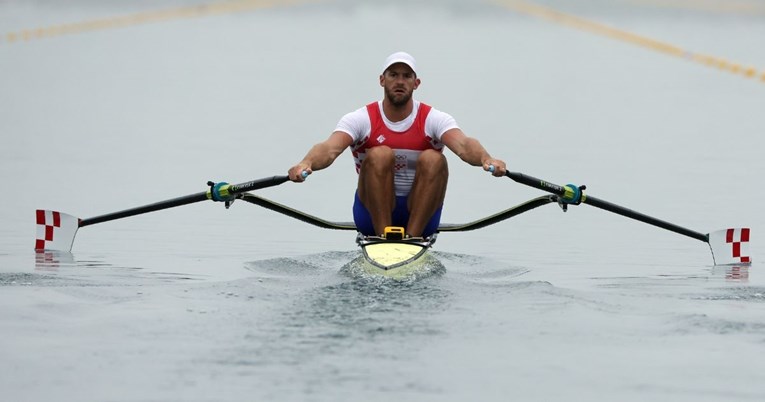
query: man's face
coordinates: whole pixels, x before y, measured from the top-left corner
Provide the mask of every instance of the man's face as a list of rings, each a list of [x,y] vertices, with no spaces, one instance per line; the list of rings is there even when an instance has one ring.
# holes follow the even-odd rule
[[[408,103],[412,97],[413,91],[419,86],[420,81],[410,67],[403,63],[396,63],[387,69],[380,77],[380,85],[384,88],[385,96],[394,106],[402,106]]]

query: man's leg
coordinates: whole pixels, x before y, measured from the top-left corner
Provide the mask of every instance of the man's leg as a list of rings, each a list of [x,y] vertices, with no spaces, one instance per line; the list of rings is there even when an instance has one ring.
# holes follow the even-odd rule
[[[358,190],[359,198],[370,214],[376,234],[383,234],[385,226],[391,226],[391,217],[395,204],[393,168],[395,158],[393,150],[386,146],[378,146],[366,149],[366,156],[362,164],[359,175]]]
[[[414,182],[408,200],[408,206],[410,214],[406,232],[413,237],[421,236],[426,225],[437,209],[442,206],[445,196],[448,178],[448,168],[445,156],[440,152],[433,150],[427,150],[422,152],[418,158]]]

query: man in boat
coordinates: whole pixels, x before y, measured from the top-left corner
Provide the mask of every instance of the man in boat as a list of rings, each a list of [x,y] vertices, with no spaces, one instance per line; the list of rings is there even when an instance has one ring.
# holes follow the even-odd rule
[[[442,152],[444,145],[470,165],[482,167],[497,177],[505,176],[506,164],[502,160],[493,158],[477,140],[464,134],[452,116],[413,99],[413,93],[421,83],[414,58],[406,52],[395,52],[386,59],[378,82],[383,89],[383,99],[369,104],[343,116],[328,139],[313,146],[302,160],[288,171],[290,181],[302,182],[307,174],[330,166],[345,149],[351,147],[359,179],[353,207],[354,221],[359,232],[365,235],[381,235],[388,226],[403,226],[408,237],[427,237],[436,232],[439,224],[448,180],[447,160]]]

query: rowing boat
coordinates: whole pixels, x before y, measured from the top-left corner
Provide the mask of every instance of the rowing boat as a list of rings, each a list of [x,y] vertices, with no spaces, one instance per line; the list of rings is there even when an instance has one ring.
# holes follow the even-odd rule
[[[383,236],[365,236],[359,232],[356,241],[361,250],[361,256],[356,260],[365,274],[398,279],[410,278],[414,275],[424,273],[434,267],[437,263],[430,250],[436,239],[436,234],[426,238],[414,238]]]
[[[440,262],[429,252],[436,240],[438,233],[469,231],[479,229],[500,222],[541,206],[557,202],[558,198],[554,195],[544,195],[477,220],[461,224],[441,223],[436,233],[426,238],[405,238],[404,228],[396,227],[385,228],[384,236],[366,236],[357,232],[356,242],[362,254],[348,265],[365,275],[379,276],[397,279],[408,279],[414,276],[423,276],[444,269]],[[245,193],[239,199],[247,202],[325,229],[346,230],[357,231],[353,222],[332,222],[306,213],[251,193]]]
[[[361,250],[360,260],[364,271],[370,274],[388,277],[405,277],[435,260],[429,251],[439,233],[469,231],[479,229],[505,220],[547,204],[558,204],[565,213],[570,205],[586,204],[704,242],[709,246],[715,265],[751,264],[748,248],[750,236],[750,228],[729,228],[705,234],[584,194],[585,186],[560,186],[520,173],[507,171],[504,175],[515,181],[550,193],[471,222],[459,224],[441,223],[435,234],[427,238],[406,238],[402,228],[396,228],[382,236],[365,236],[357,234],[357,244]],[[234,185],[223,182],[216,183],[208,182],[209,187],[207,191],[188,195],[85,219],[52,210],[36,210],[37,236],[34,249],[39,252],[51,251],[70,252],[78,229],[86,226],[207,200],[224,202],[227,209],[236,200],[241,200],[325,229],[357,231],[354,222],[336,222],[325,220],[256,195],[252,191],[282,184],[290,179],[286,176],[273,176]]]
[[[407,280],[428,275],[445,270],[442,264],[434,257],[430,251],[439,233],[470,231],[491,225],[544,205],[555,202],[559,199],[553,195],[544,195],[477,220],[461,224],[441,223],[435,233],[428,237],[406,237],[403,227],[386,227],[382,236],[367,236],[357,232],[356,242],[361,252],[360,256],[348,264],[352,275],[356,274],[385,277],[400,280]],[[353,222],[331,222],[251,193],[241,195],[242,200],[325,229],[348,230],[357,230]]]

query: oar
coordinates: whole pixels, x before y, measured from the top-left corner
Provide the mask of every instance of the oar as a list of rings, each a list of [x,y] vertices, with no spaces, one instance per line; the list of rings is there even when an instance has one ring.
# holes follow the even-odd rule
[[[708,242],[708,235],[685,228],[644,214],[585,194],[581,194],[581,200],[576,200],[576,189],[574,185],[561,186],[530,176],[515,172],[506,171],[506,176],[517,182],[545,191],[555,194],[565,200],[573,200],[612,212],[627,217],[634,219],[662,228],[696,239],[704,242]]]
[[[223,201],[228,205],[240,194],[250,191],[279,185],[289,180],[288,176],[273,176],[233,185],[223,182],[219,183],[207,182],[210,187],[207,191],[170,199],[150,204],[85,219],[80,219],[70,215],[56,211],[42,210],[37,210],[36,217],[38,229],[35,250],[70,251],[78,228],[104,222],[185,205],[208,200]]]
[[[516,172],[506,171],[505,175],[515,181],[556,195],[561,199],[562,205],[583,203],[677,233],[709,244],[716,264],[744,264],[751,263],[751,259],[748,253],[748,246],[750,235],[750,228],[735,228],[725,229],[705,234],[656,218],[647,215],[583,193],[585,186],[579,187],[572,185],[560,186],[541,179]]]
[[[197,193],[158,202],[138,207],[81,220],[78,227],[82,227],[94,224],[141,214],[208,200],[225,201],[225,199],[231,200],[233,196],[250,191],[275,186],[284,183],[289,179],[288,176],[273,176],[234,185],[230,185],[226,183],[216,183],[208,182],[211,188],[205,192]]]

